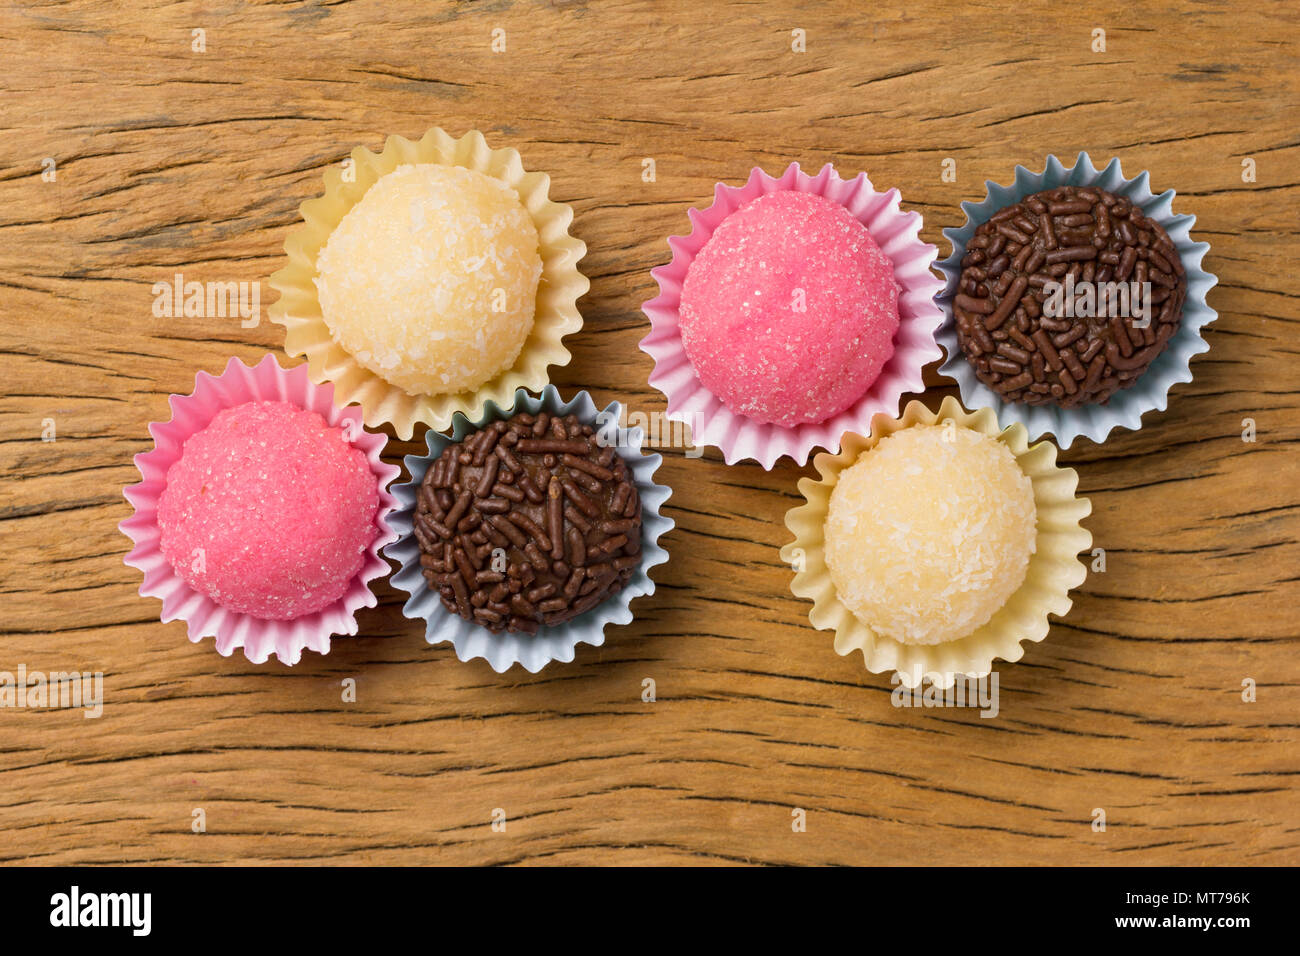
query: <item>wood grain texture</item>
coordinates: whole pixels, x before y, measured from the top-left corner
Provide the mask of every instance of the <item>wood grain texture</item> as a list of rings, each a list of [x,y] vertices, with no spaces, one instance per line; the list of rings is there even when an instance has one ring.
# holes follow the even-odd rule
[[[0,594],[0,669],[103,670],[105,712],[0,710],[0,860],[13,863],[877,863],[1276,864],[1300,862],[1300,667],[1295,652],[1300,586],[1296,262],[1300,257],[1299,16],[1284,6],[1204,2],[1044,4],[652,4],[86,3],[13,4],[0,10]],[[283,329],[222,319],[155,319],[150,286],[180,271],[195,281],[263,281],[282,261],[281,243],[328,166],[393,132],[416,137],[430,126],[480,130],[553,177],[552,197],[573,204],[592,287],[560,386],[662,412],[640,341],[653,268],[718,181],[741,182],[753,165],[834,164],[900,190],[934,244],[990,180],[1084,148],[1176,189],[1218,276],[1209,351],[1141,432],[1066,451],[1095,507],[1087,524],[1108,555],[1107,573],[1089,575],[1068,618],[1001,675],[1001,716],[892,708],[888,680],[833,652],[829,634],[812,630],[778,555],[801,470],[786,462],[771,472],[666,450],[672,558],[634,621],[571,665],[502,675],[426,644],[386,583],[355,637],[292,669],[220,657],[136,595],[141,575],[122,564],[131,456],[152,446],[145,425],[168,415],[166,395],[191,390],[195,372],[280,347]],[[791,808],[808,810],[807,833],[791,832]],[[342,703],[340,681],[357,679],[358,702]],[[57,182],[41,181],[42,158],[57,160]],[[794,28],[807,30],[807,53],[790,51]],[[191,833],[191,811],[205,809],[207,833]],[[1241,181],[1244,157],[1256,159],[1258,182]],[[942,159],[957,160],[957,182],[941,181]],[[1090,829],[1095,807],[1107,809],[1107,832]],[[1258,441],[1241,441],[1243,418],[1256,420]],[[1246,677],[1258,681],[1258,701],[1240,700]],[[494,807],[509,816],[504,834],[488,825]],[[192,29],[206,30],[206,53],[191,51]],[[657,681],[657,702],[640,700],[645,677]],[[644,157],[656,159],[657,181],[641,181]],[[1107,52],[1091,51],[1093,29],[1106,30]],[[489,48],[496,27],[506,30],[506,53]],[[45,418],[56,420],[57,441],[40,441]],[[391,442],[392,462],[416,445]]]

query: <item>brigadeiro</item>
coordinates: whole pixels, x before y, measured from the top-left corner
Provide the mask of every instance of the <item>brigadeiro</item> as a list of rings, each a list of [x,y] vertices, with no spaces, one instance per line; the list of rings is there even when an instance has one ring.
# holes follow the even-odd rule
[[[554,415],[542,410],[535,415],[526,412],[492,422],[445,448],[427,470],[418,492],[414,520],[424,577],[449,611],[490,630],[534,634],[540,627],[563,624],[622,590],[641,561],[641,501],[631,473],[615,447],[601,444],[595,429],[572,414]]]
[[[1035,405],[1051,403],[1066,408],[1107,403],[1115,393],[1132,385],[1161,354],[1180,324],[1187,288],[1185,269],[1169,233],[1130,200],[1101,188],[1066,185],[1032,194],[997,211],[966,243],[953,306],[958,342],[978,378],[1008,402]]]

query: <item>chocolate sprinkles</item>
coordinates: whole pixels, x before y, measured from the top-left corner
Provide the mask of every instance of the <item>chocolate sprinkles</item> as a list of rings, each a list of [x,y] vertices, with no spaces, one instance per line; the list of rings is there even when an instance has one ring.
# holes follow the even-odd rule
[[[419,490],[414,522],[424,576],[450,611],[494,631],[536,632],[539,627],[562,623],[595,606],[627,584],[640,559],[641,504],[629,470],[615,450],[598,444],[593,429],[573,416],[557,417],[544,412],[492,423],[447,448],[429,468]]]
[[[1054,403],[1062,407],[1106,403],[1117,391],[1131,386],[1161,353],[1180,323],[1186,292],[1185,269],[1168,233],[1127,199],[1095,187],[1065,186],[1035,194],[1001,210],[978,228],[966,247],[953,308],[959,343],[979,379],[1007,401],[1035,405]],[[1134,290],[1147,297],[1144,317],[1132,297]],[[1069,298],[1064,312],[1055,306]]]

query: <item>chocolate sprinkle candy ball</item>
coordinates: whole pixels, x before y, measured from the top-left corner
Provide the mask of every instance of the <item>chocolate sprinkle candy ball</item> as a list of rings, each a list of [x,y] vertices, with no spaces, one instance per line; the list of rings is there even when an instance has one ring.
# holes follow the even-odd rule
[[[561,417],[542,412],[535,416],[525,413],[486,426],[447,448],[429,467],[419,491],[414,524],[424,576],[449,610],[492,631],[535,633],[539,627],[559,624],[578,616],[624,588],[640,561],[642,523],[639,496],[628,469],[614,447],[599,444],[593,428],[572,415]]]
[[[1167,232],[1127,199],[1098,188],[1065,186],[1037,193],[1001,210],[978,228],[966,247],[958,289],[953,301],[959,344],[981,380],[1007,401],[1035,405],[1053,402],[1062,407],[1106,403],[1114,393],[1131,385],[1161,353],[1180,323],[1186,292],[1186,273]],[[1125,298],[1135,284],[1139,293],[1149,288],[1149,319],[1143,324],[1139,302]],[[1092,292],[1092,306],[1080,296]]]

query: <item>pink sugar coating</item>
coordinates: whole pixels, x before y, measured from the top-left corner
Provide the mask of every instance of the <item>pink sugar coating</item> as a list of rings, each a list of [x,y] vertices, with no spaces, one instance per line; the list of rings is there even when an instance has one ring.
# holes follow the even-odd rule
[[[682,287],[679,312],[683,346],[701,382],[732,411],[760,422],[787,426],[824,421],[849,407],[873,384],[894,351],[893,339],[899,324],[897,283],[892,262],[878,247],[865,228],[844,206],[818,195],[793,191],[778,191],[758,197],[726,217],[692,261]]]
[[[364,453],[344,440],[342,429],[329,426],[320,415],[285,402],[256,401],[225,409],[185,442],[180,459],[170,467],[158,507],[161,551],[184,581],[222,606],[263,619],[288,620],[318,611],[342,597],[364,562],[365,553],[377,532],[378,484]]]

